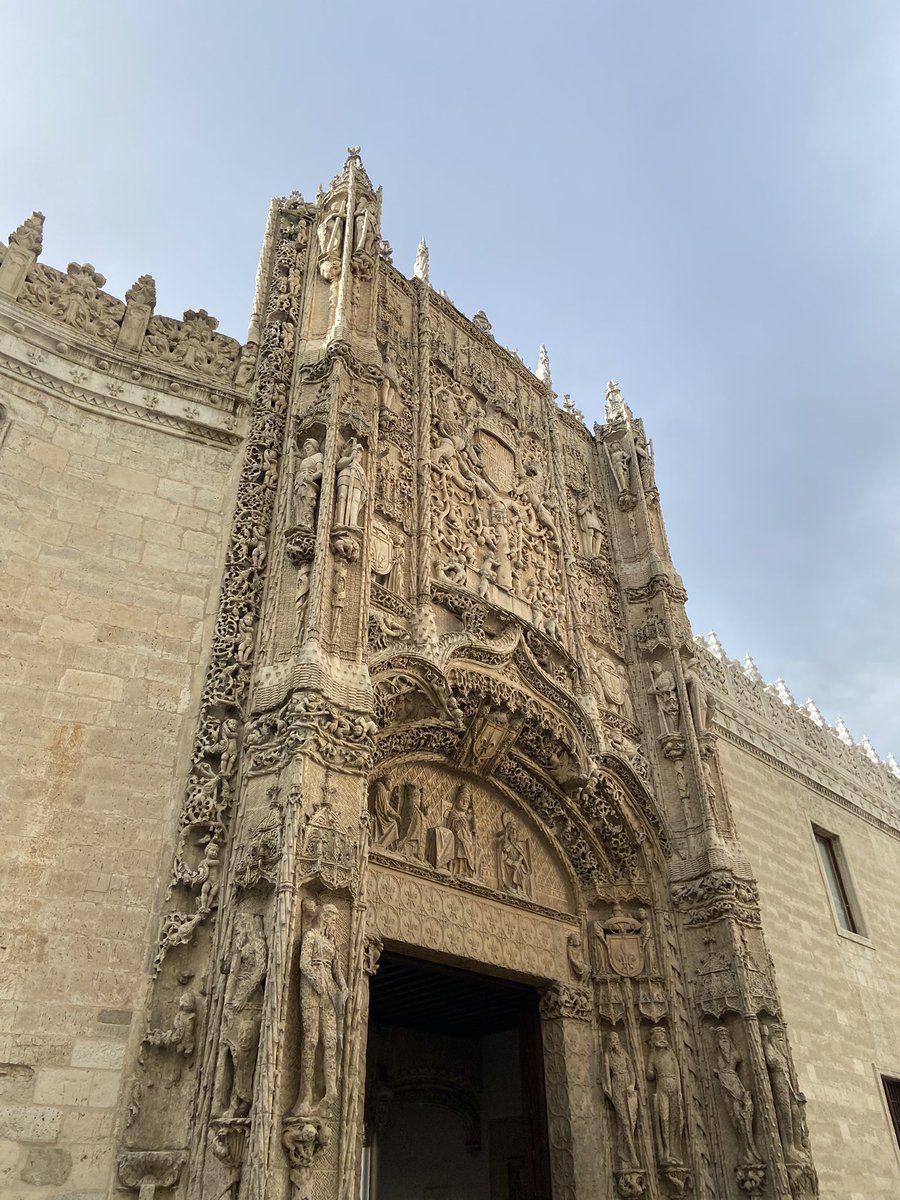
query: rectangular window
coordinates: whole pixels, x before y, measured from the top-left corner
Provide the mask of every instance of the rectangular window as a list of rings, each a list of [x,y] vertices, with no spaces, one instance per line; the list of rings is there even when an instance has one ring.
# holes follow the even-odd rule
[[[847,888],[843,879],[838,848],[837,838],[820,830],[815,829],[815,839],[821,865],[832,903],[836,919],[840,927],[849,932],[858,934],[860,930],[854,916]]]
[[[886,1076],[881,1076],[882,1082],[884,1088],[889,1114],[897,1142],[900,1147],[900,1080]]]

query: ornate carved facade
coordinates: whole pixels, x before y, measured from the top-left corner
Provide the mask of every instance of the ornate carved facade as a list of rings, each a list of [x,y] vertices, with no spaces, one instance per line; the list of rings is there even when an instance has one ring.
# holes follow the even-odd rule
[[[242,444],[219,586],[175,820],[167,835],[169,864],[117,1113],[114,1191],[215,1200],[355,1200],[368,1187],[364,1145],[382,1104],[366,1065],[370,990],[383,951],[511,979],[536,993],[550,1187],[554,1200],[595,1197],[806,1198],[818,1195],[815,1149],[761,916],[759,889],[737,836],[719,740],[740,741],[738,709],[798,726],[808,756],[821,732],[750,685],[721,656],[695,644],[684,610],[685,592],[669,556],[649,439],[614,382],[606,387],[606,421],[589,432],[569,402],[558,407],[545,352],[536,375],[493,339],[486,317],[469,321],[429,285],[424,253],[411,280],[396,270],[380,233],[381,197],[352,149],[341,172],[311,204],[296,195],[272,204],[249,343],[221,337],[204,309],[175,320],[154,315],[154,281],[144,275],[121,303],[100,290],[105,280],[89,264],[58,272],[37,263],[42,218],[36,215],[13,234],[0,265],[6,329],[23,334],[33,313],[43,322],[32,338],[76,359],[64,383],[37,352],[10,372],[48,372],[76,406],[99,405],[87,372],[106,371],[103,408],[113,407],[116,378],[132,378],[117,409],[144,426],[160,421],[211,442]],[[475,1074],[399,1071],[381,1091],[430,1098],[464,1116],[469,1150],[482,1144]],[[877,781],[896,823],[896,787]]]

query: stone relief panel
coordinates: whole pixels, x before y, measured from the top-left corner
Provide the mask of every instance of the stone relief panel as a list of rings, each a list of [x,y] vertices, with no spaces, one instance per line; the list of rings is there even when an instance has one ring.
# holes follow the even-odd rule
[[[575,927],[575,918],[544,916],[530,911],[525,917],[500,899],[473,894],[432,879],[417,877],[375,861],[369,867],[367,926],[382,939],[545,979],[567,977],[567,935]]]
[[[486,784],[424,762],[414,762],[389,768],[372,780],[369,803],[372,853],[398,858],[449,879],[476,884],[516,900],[533,902],[546,908],[569,913],[575,911],[571,884],[549,839],[530,815],[517,809]]]
[[[521,433],[514,420],[494,404],[485,404],[477,391],[460,386],[440,367],[434,366],[431,379],[433,418],[431,463],[433,572],[436,579],[474,591],[530,621],[549,636],[559,638],[563,615],[560,605],[561,557],[546,448],[532,435]]]

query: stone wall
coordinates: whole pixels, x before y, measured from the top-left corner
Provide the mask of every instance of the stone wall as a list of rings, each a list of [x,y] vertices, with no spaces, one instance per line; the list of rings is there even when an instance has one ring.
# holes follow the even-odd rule
[[[894,775],[827,728],[810,721],[808,707],[800,708],[783,691],[747,677],[747,669],[722,657],[703,655],[708,677],[719,693],[720,756],[739,839],[758,880],[763,923],[793,1044],[800,1085],[807,1097],[811,1142],[823,1195],[838,1200],[887,1200],[900,1194],[900,1157],[884,1103],[880,1073],[900,1076],[900,1028],[896,1017],[900,992],[900,933],[897,928],[895,886],[900,874],[900,807]],[[835,918],[814,843],[814,827],[838,838],[845,878],[862,935],[842,931]],[[804,721],[818,743],[811,753]]]
[[[92,329],[63,324],[64,316],[0,295],[0,486],[2,496],[0,602],[0,793],[3,797],[3,873],[0,958],[0,1195],[28,1200],[54,1196],[93,1200],[106,1195],[111,1176],[113,1131],[129,1040],[139,1040],[157,910],[171,853],[172,824],[187,765],[211,613],[216,603],[242,433],[242,399],[181,365],[171,374],[144,367],[135,353],[102,342]]]

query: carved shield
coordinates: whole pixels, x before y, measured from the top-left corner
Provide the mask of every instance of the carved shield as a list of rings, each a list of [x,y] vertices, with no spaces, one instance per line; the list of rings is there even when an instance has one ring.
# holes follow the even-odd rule
[[[622,707],[626,701],[625,679],[615,670],[614,664],[603,658],[600,662],[600,669],[604,691],[609,702],[618,707]]]
[[[643,967],[643,950],[639,936],[607,933],[606,940],[609,962],[612,969],[620,975],[633,978],[641,974]]]
[[[384,526],[378,523],[373,523],[370,534],[371,568],[376,575],[385,576],[390,573],[393,561],[393,542],[390,531]]]

